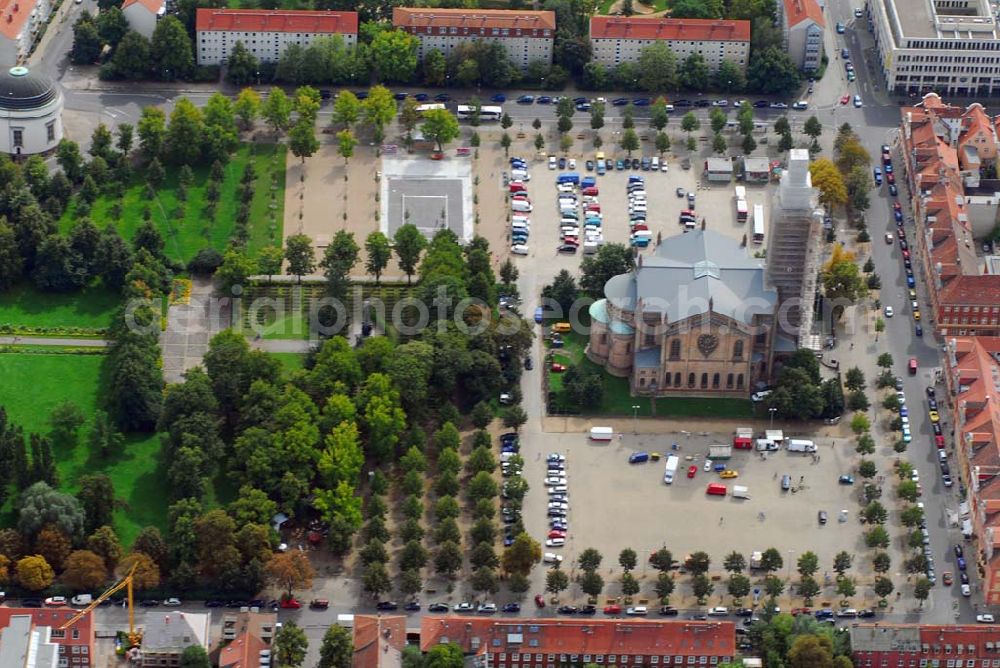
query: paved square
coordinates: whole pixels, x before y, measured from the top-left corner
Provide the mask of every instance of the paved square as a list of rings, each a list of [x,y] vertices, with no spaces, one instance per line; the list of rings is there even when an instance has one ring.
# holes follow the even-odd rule
[[[381,183],[381,231],[391,237],[400,226],[406,223],[412,223],[430,239],[439,229],[450,228],[464,243],[473,237],[474,215],[472,200],[471,176],[472,172],[471,159],[455,158],[443,161],[430,161],[404,157],[385,157],[383,161],[383,175]]]

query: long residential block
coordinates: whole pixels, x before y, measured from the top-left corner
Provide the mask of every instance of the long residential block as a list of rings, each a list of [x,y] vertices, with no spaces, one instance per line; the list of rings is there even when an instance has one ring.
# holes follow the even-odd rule
[[[590,31],[593,59],[611,68],[623,62],[637,62],[645,48],[658,42],[665,42],[681,61],[693,54],[700,54],[712,71],[716,71],[723,60],[728,60],[745,71],[748,62],[750,46],[750,22],[741,20],[677,19],[641,17],[593,16],[590,22]]]
[[[276,62],[289,45],[307,46],[316,38],[325,36],[342,35],[345,45],[353,46],[357,43],[358,25],[358,13],[348,11],[343,12],[294,10],[254,10],[198,8],[196,21],[197,62],[201,65],[218,65],[226,63],[236,42],[241,42],[261,62]]]

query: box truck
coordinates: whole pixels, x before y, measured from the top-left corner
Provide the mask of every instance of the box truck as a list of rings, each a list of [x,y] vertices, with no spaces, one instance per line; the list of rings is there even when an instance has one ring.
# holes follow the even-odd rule
[[[788,450],[791,452],[815,453],[817,449],[815,443],[809,440],[799,439],[789,439],[787,443]]]
[[[708,483],[706,490],[706,494],[711,495],[726,496],[728,491],[726,485],[719,483]]]
[[[732,496],[735,498],[746,499],[750,499],[749,489],[746,486],[734,485],[732,492]]]
[[[753,445],[753,429],[748,427],[738,427],[735,432],[735,435],[733,441],[733,446],[738,449],[752,449]]]
[[[777,451],[779,448],[778,444],[773,441],[769,439],[763,438],[757,438],[756,441],[756,449],[758,452],[773,451]]]
[[[665,484],[671,484],[674,480],[679,464],[679,457],[675,455],[669,455],[665,464],[664,481]]]
[[[609,427],[592,427],[590,430],[590,439],[597,441],[611,441],[614,435],[613,428]]]
[[[354,625],[354,614],[337,614],[337,625],[349,629],[353,629]]]
[[[757,569],[761,567],[762,561],[762,551],[754,551],[751,555],[749,564],[751,569]]]

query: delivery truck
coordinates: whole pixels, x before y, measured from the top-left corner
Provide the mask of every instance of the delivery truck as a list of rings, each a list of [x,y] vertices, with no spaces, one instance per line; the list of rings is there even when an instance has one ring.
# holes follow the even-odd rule
[[[665,484],[672,484],[674,480],[679,464],[679,457],[675,455],[669,455],[665,464],[664,481]]]
[[[592,427],[590,430],[590,439],[597,441],[611,441],[614,435],[613,428],[609,427]]]
[[[337,625],[347,629],[353,629],[354,625],[354,614],[337,614]]]
[[[738,485],[734,485],[732,490],[732,494],[733,498],[748,499],[749,501],[750,497],[748,487]]]
[[[751,569],[759,569],[762,564],[762,551],[754,551],[751,555],[749,564]]]
[[[733,446],[738,449],[752,449],[753,445],[753,429],[748,427],[740,427],[736,429],[733,441]]]
[[[727,444],[709,445],[709,458],[713,460],[726,460],[732,457],[732,446]]]
[[[791,452],[814,453],[818,450],[814,442],[810,440],[798,439],[788,439],[787,444],[788,450]]]

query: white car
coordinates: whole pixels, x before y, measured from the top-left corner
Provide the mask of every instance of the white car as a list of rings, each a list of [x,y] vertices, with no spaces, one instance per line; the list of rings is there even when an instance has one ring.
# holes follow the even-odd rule
[[[557,453],[549,453],[547,456],[547,461],[552,462],[565,462],[566,460],[565,455]]]
[[[173,597],[164,600],[163,603],[164,606],[173,607],[179,607],[183,604],[180,599]]]
[[[991,624],[995,622],[993,614],[978,614],[976,617],[976,621],[979,623],[987,623]]]
[[[569,510],[569,504],[567,503],[555,501],[551,501],[547,504],[549,509],[557,509],[567,511]]]
[[[625,614],[628,616],[645,616],[648,614],[648,610],[646,606],[636,606],[627,608]]]
[[[706,459],[705,462],[704,467],[704,471],[709,473],[712,469],[713,465],[713,461],[709,459]]]
[[[548,159],[548,168],[551,170],[555,170],[557,167],[557,161],[555,156],[549,156]]]
[[[476,611],[480,613],[489,614],[496,613],[498,609],[496,604],[489,602],[485,602],[479,605]]]
[[[511,246],[511,253],[515,255],[527,256],[529,252],[529,247],[524,244],[516,244]]]
[[[576,160],[572,158],[570,158],[569,160],[568,158],[567,166],[569,170],[575,170],[576,168]]]
[[[751,398],[753,402],[760,402],[767,398],[771,394],[771,390],[765,390],[752,394]]]
[[[545,552],[543,558],[543,562],[551,564],[561,564],[563,560],[563,556],[549,552]]]
[[[713,102],[713,106],[722,107],[727,107],[729,103],[728,100],[717,100]]]
[[[727,616],[729,613],[727,607],[721,606],[717,606],[710,609],[707,613],[710,616]]]
[[[67,605],[67,601],[66,597],[62,596],[56,596],[44,599],[44,605],[52,607],[63,606]]]
[[[919,482],[919,475],[918,471],[914,469],[914,470],[911,471],[910,478],[913,482]]]
[[[78,594],[80,595],[73,596],[71,600],[71,605],[78,606],[88,606],[93,602],[93,598],[91,594]]]
[[[861,108],[863,105],[860,95],[854,95],[853,104],[855,108]]]
[[[566,486],[554,486],[547,488],[548,495],[552,496],[553,495],[566,495],[568,490]]]
[[[572,193],[576,190],[573,184],[567,183],[561,183],[557,185],[557,191],[560,193]]]
[[[563,547],[565,544],[565,538],[553,538],[551,539],[547,539],[545,544],[547,548],[548,547],[554,548]]]
[[[665,159],[664,159],[660,166],[661,173],[662,172],[667,172],[669,168],[667,163]]]
[[[969,584],[962,584],[961,587],[961,592],[963,596],[967,597],[971,596],[971,588]]]
[[[566,485],[568,480],[564,477],[547,477],[544,481],[545,485],[557,486]]]
[[[884,309],[884,313],[885,317],[893,317],[894,313],[894,310],[892,306],[887,305]]]

